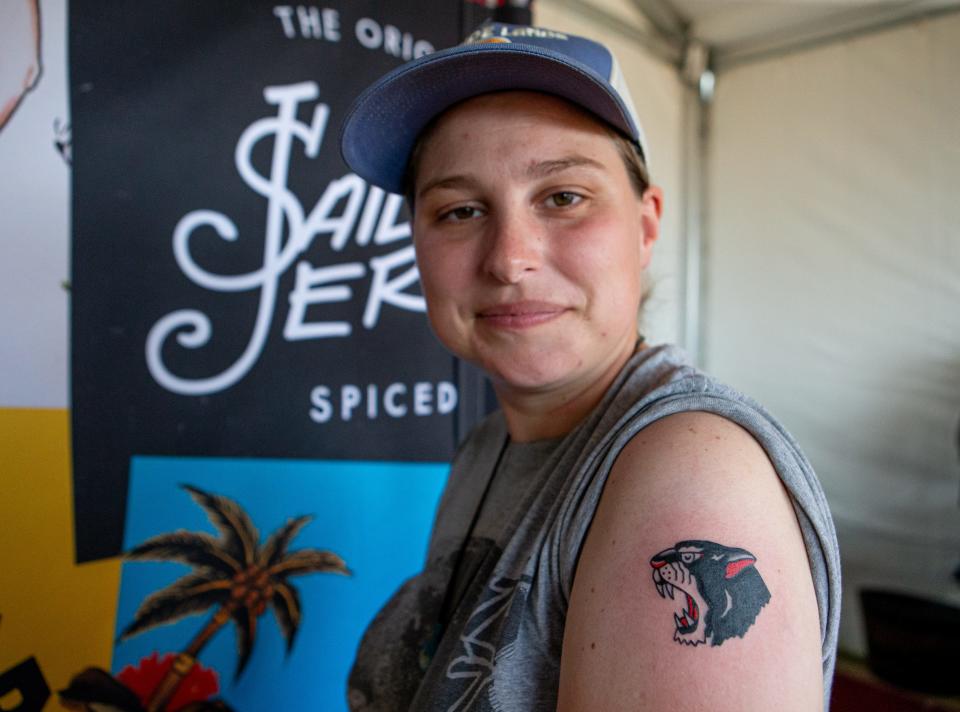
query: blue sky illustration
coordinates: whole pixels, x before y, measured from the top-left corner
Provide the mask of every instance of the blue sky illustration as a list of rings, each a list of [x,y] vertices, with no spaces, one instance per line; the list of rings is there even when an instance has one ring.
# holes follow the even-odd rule
[[[446,463],[314,461],[157,457],[136,457],[132,460],[124,545],[126,550],[155,535],[180,529],[216,533],[203,511],[179,485],[186,484],[234,499],[248,512],[263,539],[292,517],[310,513],[314,518],[294,541],[290,550],[309,547],[331,550],[344,558],[354,575],[310,574],[290,579],[301,594],[303,618],[292,653],[287,657],[284,642],[270,610],[259,618],[256,644],[246,672],[236,681],[232,678],[237,659],[233,624],[223,627],[200,654],[200,662],[220,673],[221,695],[237,712],[268,710],[346,710],[346,679],[357,644],[370,619],[402,581],[422,567],[433,515],[449,470]],[[187,566],[174,563],[128,562],[123,565],[116,628],[117,636],[132,620],[144,597],[166,586],[190,570]],[[163,653],[181,651],[210,618],[212,611],[147,631],[114,646],[113,672],[156,652]]]

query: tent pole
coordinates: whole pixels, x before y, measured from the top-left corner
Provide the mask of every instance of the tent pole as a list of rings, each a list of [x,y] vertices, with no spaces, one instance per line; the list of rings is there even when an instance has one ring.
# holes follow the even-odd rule
[[[714,87],[714,76],[710,66],[710,49],[701,43],[689,41],[680,77],[684,85],[682,197],[683,202],[682,283],[683,305],[681,331],[682,344],[697,366],[705,366],[705,352],[703,318],[703,310],[706,277],[704,267],[708,247],[706,222],[708,203],[707,163],[710,134],[710,112]]]

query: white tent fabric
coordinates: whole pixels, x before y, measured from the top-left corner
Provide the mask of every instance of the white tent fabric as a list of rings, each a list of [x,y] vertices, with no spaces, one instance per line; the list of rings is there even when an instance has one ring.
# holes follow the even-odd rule
[[[960,16],[950,16],[734,69],[721,76],[714,111],[710,196],[706,361],[712,371],[764,401],[802,441],[824,484],[838,524],[844,556],[846,601],[844,645],[862,651],[855,597],[859,586],[876,585],[960,602],[960,589],[949,574],[960,560],[960,527],[957,429],[960,416],[960,203],[955,196],[960,183]]]
[[[852,653],[866,653],[858,595],[862,587],[882,587],[960,603],[960,588],[950,575],[960,561],[960,463],[956,446],[960,409],[960,202],[955,197],[960,181],[960,14],[943,14],[877,31],[818,42],[804,49],[718,65],[716,98],[709,112],[702,282],[701,363],[712,373],[758,398],[782,419],[806,449],[822,479],[837,521],[843,554],[845,595],[840,647]],[[565,0],[538,0],[536,20],[547,27],[598,36],[617,51],[653,146],[655,178],[665,187],[668,211],[653,273],[659,298],[648,307],[652,340],[682,340],[685,304],[683,288],[688,216],[683,215],[684,101],[689,94],[676,67],[630,41],[609,17],[629,23],[638,6],[652,6],[653,0],[622,0],[578,6]],[[726,57],[738,57],[730,24],[717,17],[717,4],[676,2],[674,8],[704,13],[699,27],[725,28]],[[858,25],[847,2],[845,18],[853,28]],[[789,38],[780,31],[779,43],[789,47]],[[882,12],[874,1],[864,11]]]

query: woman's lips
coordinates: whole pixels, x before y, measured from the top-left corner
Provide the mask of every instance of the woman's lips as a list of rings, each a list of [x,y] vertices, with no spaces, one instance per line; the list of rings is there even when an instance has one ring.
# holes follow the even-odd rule
[[[515,329],[529,328],[552,320],[560,316],[567,311],[566,307],[553,303],[537,301],[523,301],[519,302],[494,305],[480,310],[477,315],[477,319],[487,325],[498,328]]]

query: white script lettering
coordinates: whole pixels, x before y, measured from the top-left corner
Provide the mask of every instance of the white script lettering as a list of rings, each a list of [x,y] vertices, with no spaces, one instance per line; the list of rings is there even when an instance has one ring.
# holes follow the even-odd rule
[[[179,309],[159,319],[150,330],[145,346],[147,364],[152,377],[165,389],[183,395],[208,395],[231,387],[249,373],[261,355],[276,311],[278,284],[291,265],[297,262],[283,335],[287,341],[349,337],[355,326],[347,321],[307,320],[307,308],[352,300],[356,292],[348,283],[367,278],[370,284],[361,321],[363,329],[372,330],[379,324],[384,304],[410,312],[425,312],[423,296],[406,291],[419,283],[412,245],[401,245],[393,252],[373,256],[368,260],[316,266],[303,259],[298,260],[320,234],[329,236],[329,246],[335,253],[344,250],[352,234],[358,246],[379,246],[410,239],[409,222],[397,222],[402,198],[373,187],[352,173],[331,181],[308,215],[287,184],[291,155],[297,141],[308,158],[317,158],[329,118],[329,106],[320,102],[314,107],[310,124],[297,119],[299,105],[318,99],[320,90],[314,81],[288,85],[267,87],[264,91],[265,102],[276,107],[276,116],[255,120],[242,134],[235,148],[234,163],[241,178],[253,191],[267,199],[266,222],[261,267],[247,273],[221,274],[210,271],[195,261],[190,244],[196,233],[211,231],[224,242],[235,243],[241,238],[237,225],[225,214],[205,209],[190,211],[177,223],[173,235],[173,253],[178,266],[190,281],[210,291],[225,293],[259,290],[259,301],[251,335],[242,354],[223,372],[206,378],[187,378],[172,373],[162,356],[169,337],[176,332],[176,343],[186,349],[197,349],[209,343],[212,329],[210,318],[198,309]],[[269,175],[259,173],[253,163],[254,150],[262,140],[272,147]]]

